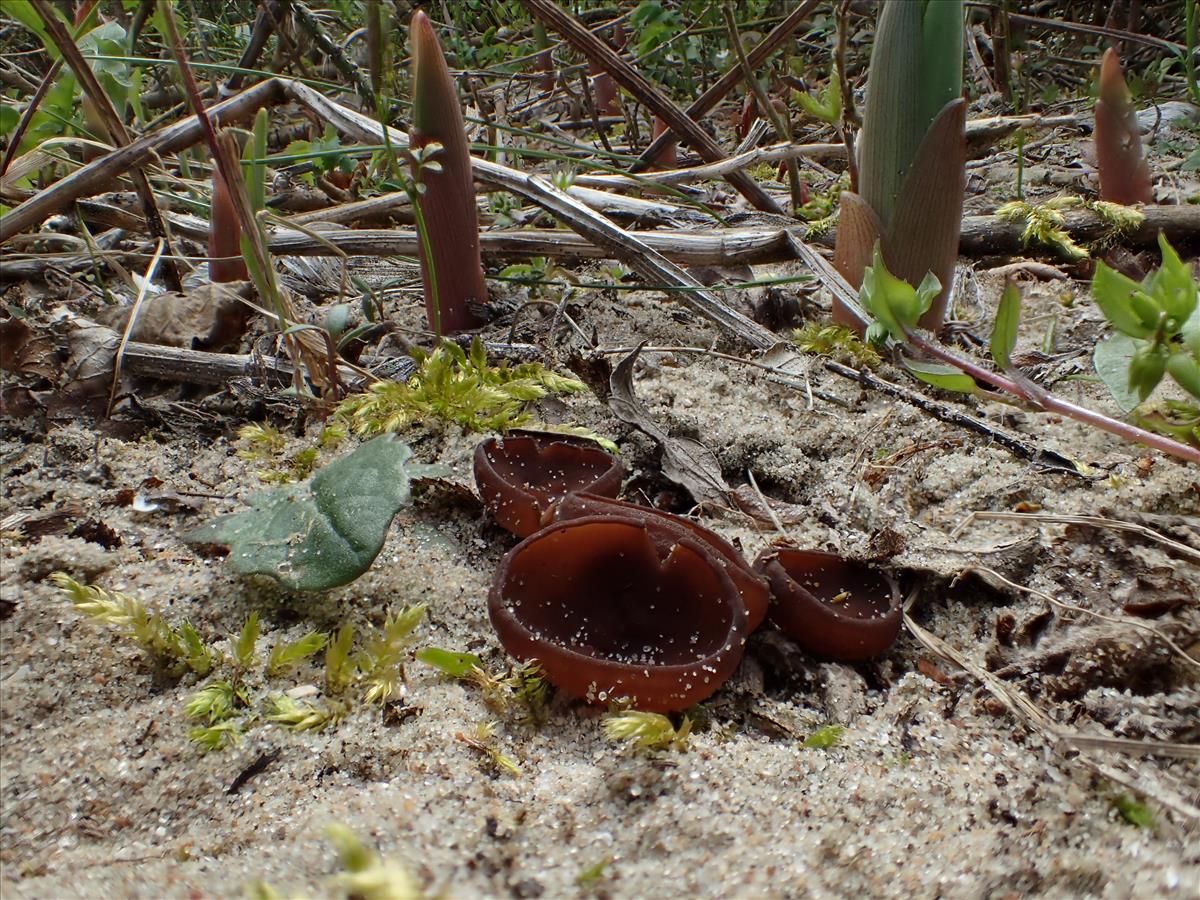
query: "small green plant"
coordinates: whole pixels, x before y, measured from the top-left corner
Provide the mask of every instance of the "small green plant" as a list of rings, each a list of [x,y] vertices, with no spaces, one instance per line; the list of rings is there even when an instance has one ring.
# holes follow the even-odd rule
[[[1112,798],[1113,805],[1121,816],[1126,822],[1139,828],[1153,830],[1156,826],[1156,822],[1152,812],[1146,805],[1128,794],[1120,794]]]
[[[427,609],[426,604],[418,604],[403,609],[398,615],[388,617],[376,636],[368,641],[356,661],[361,678],[367,686],[364,699],[366,703],[383,703],[395,696],[404,677],[403,660],[414,638],[413,632],[424,619]]]
[[[223,680],[211,682],[191,696],[185,705],[185,714],[188,718],[204,720],[210,725],[223,721],[232,717],[238,707],[249,706],[250,699],[246,689],[235,686],[232,682]]]
[[[576,885],[582,888],[589,888],[599,883],[604,876],[606,869],[613,861],[612,856],[606,856],[582,870],[575,878]]]
[[[852,362],[857,365],[873,368],[881,363],[882,359],[875,347],[865,342],[857,332],[844,326],[834,324],[826,326],[816,322],[809,322],[802,328],[793,330],[791,338],[801,351],[823,357]]]
[[[817,98],[804,91],[793,91],[793,99],[809,117],[828,124],[837,125],[841,120],[843,109],[842,91],[840,81],[836,69],[831,71],[830,80]]]
[[[217,752],[237,744],[240,740],[244,725],[243,721],[227,720],[208,726],[200,726],[189,730],[188,737],[201,750],[205,752]]]
[[[582,382],[556,374],[537,363],[489,365],[482,342],[475,340],[469,353],[452,342],[444,341],[430,354],[418,354],[418,368],[406,382],[388,381],[376,383],[365,393],[347,398],[338,409],[337,416],[359,435],[371,435],[397,431],[415,422],[435,418],[456,423],[472,431],[501,431],[524,425],[531,420],[525,409],[531,401],[553,394],[578,392],[586,389]]]
[[[266,423],[250,423],[242,426],[238,431],[239,442],[243,445],[237,452],[238,457],[246,461],[271,466],[255,473],[265,483],[282,485],[304,480],[315,470],[321,448],[332,445],[336,446],[337,441],[325,435],[328,429],[323,429],[318,440],[318,446],[304,448],[284,458],[287,441],[283,434],[275,427]]]
[[[421,900],[423,893],[407,870],[398,864],[386,861],[367,849],[347,826],[332,823],[325,831],[338,850],[345,872],[335,877],[335,884],[349,896],[365,900]]]
[[[271,676],[278,676],[286,673],[325,648],[329,636],[320,632],[311,632],[292,642],[275,644],[269,655],[267,665],[267,673]]]
[[[511,666],[505,674],[498,676],[491,674],[478,656],[468,653],[459,653],[436,648],[423,648],[414,655],[417,660],[433,667],[450,677],[477,687],[486,705],[494,711],[506,716],[516,710],[518,720],[526,724],[541,725],[545,720],[550,687],[535,659]]]
[[[343,703],[333,700],[320,705],[301,700],[294,699],[285,694],[270,697],[267,702],[266,720],[294,731],[322,730],[336,723],[348,713],[348,707]]]
[[[221,653],[204,643],[191,623],[186,621],[177,629],[170,626],[160,614],[153,612],[139,600],[126,594],[80,583],[62,571],[50,575],[51,581],[64,592],[77,610],[95,623],[113,628],[121,636],[131,640],[147,653],[155,666],[178,676],[189,670],[200,676],[207,675],[221,659]]]
[[[467,735],[460,732],[456,734],[456,738],[482,755],[487,762],[496,770],[509,773],[515,777],[521,777],[521,771],[517,763],[510,757],[504,754],[499,748],[496,741],[497,723],[493,721],[486,721],[478,724],[471,735]]]
[[[693,722],[685,714],[678,729],[668,717],[659,713],[627,710],[606,715],[602,722],[603,732],[608,739],[626,744],[639,750],[659,750],[671,748],[685,753]]]
[[[834,725],[826,725],[816,730],[806,738],[802,745],[805,749],[828,749],[838,744],[845,730],[844,726]]]
[[[1191,265],[1186,265],[1164,237],[1158,238],[1163,260],[1162,266],[1148,275],[1140,284],[1099,262],[1091,285],[1095,301],[1117,333],[1099,342],[1094,355],[1095,369],[1125,412],[1137,411],[1168,374],[1190,399],[1185,401],[1173,400],[1156,409],[1145,409],[1136,413],[1140,421],[1148,427],[1200,446],[1200,306],[1197,286]]]

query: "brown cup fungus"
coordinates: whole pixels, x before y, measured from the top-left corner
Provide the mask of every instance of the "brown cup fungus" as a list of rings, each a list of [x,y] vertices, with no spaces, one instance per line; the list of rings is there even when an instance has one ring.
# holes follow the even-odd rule
[[[863,661],[885,652],[895,640],[901,626],[901,607],[898,586],[884,573],[831,553],[774,546],[764,551],[755,562],[755,569],[767,576],[772,596],[768,616],[777,627],[806,650],[816,655],[847,662]]]
[[[747,611],[726,566],[714,563],[710,549],[692,536],[670,534],[653,521],[606,514],[552,524],[519,544],[502,559],[489,594],[489,615],[505,649],[520,660],[537,659],[547,679],[565,694],[595,703],[622,701],[649,712],[685,709],[709,697],[728,679],[740,661],[748,632]]]
[[[474,472],[477,486],[486,505],[500,525],[520,537],[527,537],[551,521],[555,504],[570,492],[583,491],[614,497],[621,485],[623,469],[613,456],[591,441],[552,433],[516,431],[504,436],[485,440],[475,449]]]
[[[629,502],[586,493],[575,493],[567,496],[558,505],[555,512],[555,521],[563,521],[583,516],[608,515],[633,518],[658,526],[650,532],[670,543],[689,536],[700,542],[712,555],[713,562],[724,567],[739,592],[748,614],[748,631],[753,632],[762,622],[768,610],[769,592],[765,577],[754,571],[737,548],[718,534],[687,518]]]

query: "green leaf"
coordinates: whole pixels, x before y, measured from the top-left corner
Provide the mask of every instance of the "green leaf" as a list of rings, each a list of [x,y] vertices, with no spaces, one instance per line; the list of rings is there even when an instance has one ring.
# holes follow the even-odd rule
[[[839,725],[826,725],[816,730],[801,745],[807,749],[827,749],[836,745],[840,740],[845,728]]]
[[[484,664],[481,658],[474,654],[463,652],[456,652],[435,648],[423,648],[415,653],[415,658],[419,661],[436,668],[448,676],[458,679],[465,678],[474,668],[485,669]]]
[[[935,363],[920,362],[905,358],[904,365],[912,374],[920,380],[942,389],[962,393],[973,394],[978,392],[978,386],[973,378],[952,366]]]
[[[1020,317],[1021,299],[1020,291],[1014,281],[1009,280],[1003,292],[997,313],[990,341],[990,351],[993,359],[1002,370],[1007,370],[1010,366],[1011,353],[1016,343]]]
[[[884,326],[892,337],[899,341],[905,341],[909,330],[915,328],[920,317],[927,309],[940,291],[940,284],[932,274],[928,275],[919,288],[915,289],[906,282],[891,275],[884,263],[877,243],[873,255],[873,265],[864,272],[863,284],[860,290],[860,300],[865,308]]]
[[[325,646],[328,639],[326,634],[319,632],[311,632],[290,643],[281,643],[273,647],[268,659],[267,668],[268,674],[273,675],[281,674],[320,651]]]
[[[1112,269],[1102,262],[1098,262],[1092,284],[1093,297],[1111,325],[1119,331],[1131,337],[1144,339],[1153,336],[1154,327],[1146,325],[1134,311],[1132,305],[1132,297],[1142,291],[1141,286],[1127,277]]]
[[[237,665],[243,669],[250,669],[254,662],[254,651],[261,632],[259,616],[257,612],[252,612],[243,627],[234,645],[234,655]]]
[[[230,547],[229,563],[239,575],[268,575],[289,589],[310,591],[337,587],[351,582],[364,573],[381,549],[392,519],[410,499],[410,478],[432,475],[436,468],[410,464],[411,449],[388,434],[364,444],[318,472],[311,480],[249,497],[250,509],[220,518],[191,531],[185,538],[191,542],[224,544]]]
[[[1113,798],[1114,805],[1126,822],[1141,828],[1153,829],[1157,826],[1152,813],[1147,806],[1129,795],[1123,794]]]
[[[1200,171],[1200,147],[1197,147],[1186,160],[1184,160],[1181,166],[1181,170],[1187,172]]]
[[[1170,333],[1176,333],[1197,308],[1198,288],[1190,265],[1185,265],[1161,232],[1158,241],[1163,260],[1162,265],[1145,279],[1143,286],[1146,292],[1151,295],[1174,322],[1169,328]]]
[[[1130,361],[1137,349],[1138,343],[1126,335],[1119,333],[1098,342],[1093,355],[1093,363],[1099,376],[1122,411],[1128,413],[1138,406],[1140,401],[1136,393],[1129,388],[1129,371]]]
[[[1197,359],[1184,352],[1177,352],[1170,355],[1166,362],[1166,370],[1181,387],[1193,396],[1200,399],[1200,364]]]
[[[15,129],[20,119],[21,115],[13,106],[3,105],[0,108],[0,133],[8,135]]]

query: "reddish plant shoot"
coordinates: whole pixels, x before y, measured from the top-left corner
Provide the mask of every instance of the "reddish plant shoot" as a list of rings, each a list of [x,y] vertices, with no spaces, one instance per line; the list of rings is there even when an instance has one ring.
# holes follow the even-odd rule
[[[419,149],[436,142],[443,148],[432,158],[437,165],[414,166],[413,176],[421,185],[417,203],[423,219],[426,249],[421,258],[427,317],[431,330],[442,336],[480,327],[483,323],[470,309],[469,304],[486,302],[487,292],[480,251],[471,159],[458,95],[439,42],[427,15],[419,9],[413,16],[410,27],[413,80],[412,146]]]

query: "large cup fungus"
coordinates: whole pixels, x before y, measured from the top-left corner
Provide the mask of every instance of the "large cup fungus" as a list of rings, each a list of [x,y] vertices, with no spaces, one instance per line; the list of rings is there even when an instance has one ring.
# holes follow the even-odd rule
[[[881,654],[891,646],[899,631],[902,617],[899,590],[894,581],[884,573],[831,553],[775,545],[762,552],[754,567],[768,578],[772,595],[769,618],[785,634],[813,654],[846,662],[862,661]]]
[[[592,441],[553,433],[514,431],[505,436],[484,440],[476,449],[474,460],[475,480],[485,504],[500,525],[520,537],[527,537],[550,522],[556,504],[571,492],[583,491],[606,496],[615,496],[621,485],[623,469],[618,461]]]
[[[501,562],[489,595],[489,615],[505,649],[522,660],[537,659],[548,680],[568,695],[598,703],[624,700],[645,711],[682,710],[709,697],[728,679],[740,661],[748,632],[748,614],[726,565],[715,562],[709,546],[691,536],[671,531],[655,519],[605,514],[556,523],[521,541]]]
[[[670,542],[689,536],[699,541],[714,554],[714,561],[724,567],[737,588],[748,613],[748,629],[753,632],[762,622],[768,610],[769,593],[766,579],[752,569],[740,551],[726,539],[690,519],[645,506],[588,493],[574,493],[566,496],[557,506],[554,520],[561,521],[587,516],[604,515],[632,517],[644,522],[652,521],[658,526],[650,532]]]

